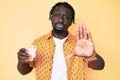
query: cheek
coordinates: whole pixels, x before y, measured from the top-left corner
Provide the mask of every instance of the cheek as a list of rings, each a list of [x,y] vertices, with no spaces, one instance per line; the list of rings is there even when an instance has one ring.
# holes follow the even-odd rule
[[[52,19],[51,20],[52,27],[55,27],[57,22],[56,20]]]
[[[71,21],[69,21],[65,23],[68,27],[69,26],[71,25]]]
[[[56,19],[52,18],[51,20],[52,24],[56,24],[54,23],[58,22]]]

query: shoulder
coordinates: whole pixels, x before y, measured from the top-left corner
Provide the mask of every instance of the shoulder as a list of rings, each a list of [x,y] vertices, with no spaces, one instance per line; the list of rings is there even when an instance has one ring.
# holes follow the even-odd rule
[[[50,36],[50,33],[46,34],[45,34],[35,39],[32,44],[37,44],[45,42]]]

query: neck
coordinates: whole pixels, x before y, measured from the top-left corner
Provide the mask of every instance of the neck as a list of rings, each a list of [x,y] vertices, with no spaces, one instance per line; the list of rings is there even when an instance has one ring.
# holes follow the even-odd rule
[[[61,33],[56,33],[53,31],[52,30],[52,35],[57,38],[61,39],[65,38],[68,34],[68,31]]]

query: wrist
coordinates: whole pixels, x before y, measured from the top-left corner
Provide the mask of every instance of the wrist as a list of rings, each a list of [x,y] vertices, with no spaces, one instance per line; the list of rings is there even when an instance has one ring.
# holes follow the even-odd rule
[[[94,50],[93,54],[90,56],[83,56],[83,59],[86,61],[92,61],[98,59],[96,58],[96,54],[97,54],[95,50]]]

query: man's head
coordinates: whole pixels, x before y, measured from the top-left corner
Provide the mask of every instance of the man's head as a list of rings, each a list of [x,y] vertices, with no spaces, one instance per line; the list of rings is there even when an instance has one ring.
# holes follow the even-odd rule
[[[68,28],[72,23],[73,21],[73,24],[75,20],[74,17],[75,19],[74,15],[75,17],[75,12],[72,6],[66,2],[59,2],[55,4],[50,11],[49,16],[50,19],[52,23],[53,29],[54,32],[57,33],[61,33],[66,32]]]

